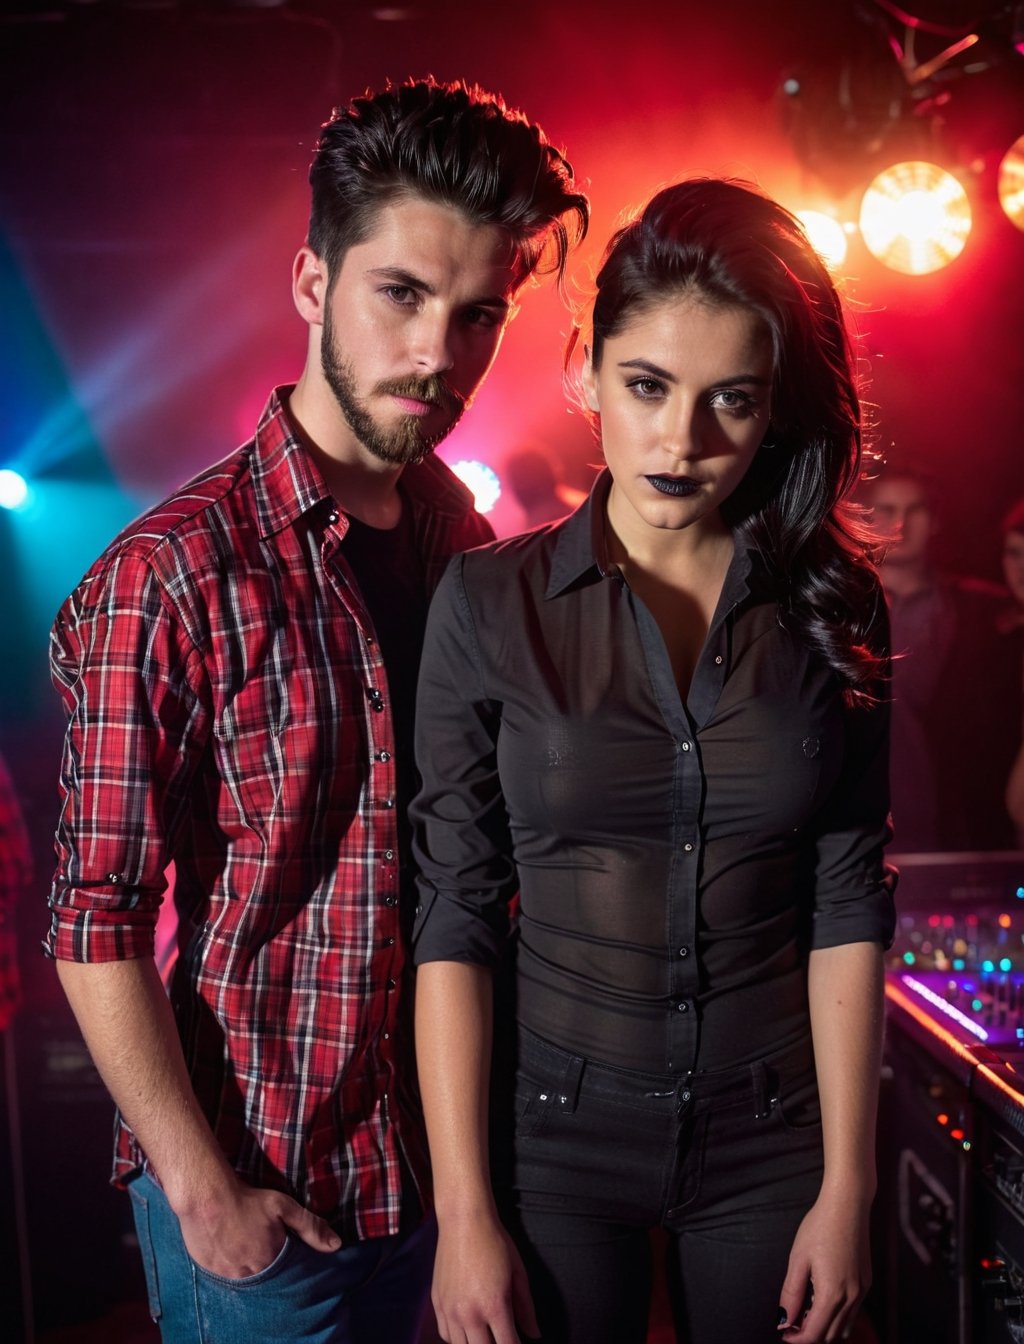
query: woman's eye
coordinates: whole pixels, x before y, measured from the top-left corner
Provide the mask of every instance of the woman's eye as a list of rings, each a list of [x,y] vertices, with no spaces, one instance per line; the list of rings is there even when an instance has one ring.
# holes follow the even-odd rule
[[[657,398],[663,391],[663,386],[658,380],[645,377],[631,381],[628,386],[635,396],[642,400]]]
[[[712,402],[718,408],[730,411],[751,412],[754,408],[754,404],[749,396],[733,389],[721,389],[713,394]]]

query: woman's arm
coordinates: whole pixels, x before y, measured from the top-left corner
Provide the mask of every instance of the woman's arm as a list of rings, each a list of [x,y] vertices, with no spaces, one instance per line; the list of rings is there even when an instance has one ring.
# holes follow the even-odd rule
[[[539,1334],[522,1261],[499,1220],[491,1188],[488,1155],[488,1099],[492,1040],[493,988],[492,974],[480,966],[436,960],[419,966],[416,991],[416,1042],[419,1077],[431,1155],[439,1235],[432,1296],[442,1340],[456,1344],[518,1344],[517,1323],[529,1336]]]
[[[782,1329],[782,1338],[796,1344],[840,1341],[871,1281],[867,1223],[876,1185],[875,1144],[883,1014],[883,959],[878,943],[858,942],[811,951],[809,962],[810,1017],[821,1104],[824,1148],[824,1175],[819,1196],[801,1224],[794,1241],[780,1303],[790,1324]],[[813,1290],[813,1306],[800,1323],[808,1287]]]

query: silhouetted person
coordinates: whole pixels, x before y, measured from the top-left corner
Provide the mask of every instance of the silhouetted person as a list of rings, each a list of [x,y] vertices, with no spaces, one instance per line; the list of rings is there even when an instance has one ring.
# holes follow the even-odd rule
[[[1013,837],[1001,794],[1009,769],[1007,738],[1002,719],[1008,699],[1007,679],[998,654],[995,625],[1000,589],[982,581],[940,573],[935,567],[933,547],[940,521],[933,485],[925,474],[907,467],[892,467],[867,484],[863,497],[872,510],[875,529],[886,539],[879,569],[889,606],[893,655],[891,789],[897,851],[951,851],[1010,847]]]
[[[503,475],[522,512],[525,527],[530,528],[564,517],[582,502],[587,495],[561,482],[547,453],[537,449],[524,448],[511,453],[503,462]]]

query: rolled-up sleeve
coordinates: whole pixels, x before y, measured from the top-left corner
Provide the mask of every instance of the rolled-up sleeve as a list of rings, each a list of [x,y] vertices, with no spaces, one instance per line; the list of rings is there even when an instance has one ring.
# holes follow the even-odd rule
[[[819,949],[860,941],[875,941],[888,948],[894,938],[896,870],[884,860],[884,848],[893,836],[889,813],[889,705],[883,702],[864,709],[848,708],[845,718],[845,762],[841,777],[822,814],[817,828],[815,901],[812,946]]]
[[[200,691],[204,677],[195,645],[149,564],[130,550],[99,563],[62,607],[51,636],[51,673],[68,717],[60,780],[62,803],[56,838],[57,866],[50,895],[51,925],[43,950],[60,960],[111,961],[151,955],[172,840],[185,814],[189,785],[210,730],[208,708]]]
[[[419,890],[413,938],[415,962],[449,960],[491,966],[498,961],[509,931],[508,903],[517,886],[507,815],[496,764],[501,707],[487,698],[480,650],[466,586],[466,556],[454,557],[432,601],[424,645],[417,698],[416,751],[422,787],[412,807]]]

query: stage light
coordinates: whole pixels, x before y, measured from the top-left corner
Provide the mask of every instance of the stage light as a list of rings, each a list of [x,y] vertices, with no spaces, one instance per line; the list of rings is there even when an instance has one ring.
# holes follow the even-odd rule
[[[998,183],[997,187],[1000,204],[1010,221],[1019,229],[1024,230],[1024,134],[1013,143],[1001,162],[998,173]]]
[[[868,250],[888,268],[910,275],[925,274],[945,267],[961,253],[971,229],[972,219],[967,194],[956,178],[938,166],[924,161],[907,161],[893,166],[877,176],[865,192],[860,211],[860,231]]]
[[[847,238],[842,224],[832,216],[816,210],[797,210],[796,215],[802,224],[812,245],[829,267],[837,267],[843,263],[847,254]]]
[[[28,502],[29,492],[27,482],[19,473],[11,469],[1,469],[0,474],[0,507],[9,510],[16,510],[24,506]]]
[[[500,479],[492,468],[483,463],[473,460],[460,460],[451,465],[451,469],[473,494],[476,510],[483,514],[489,513],[494,507],[502,493]]]

